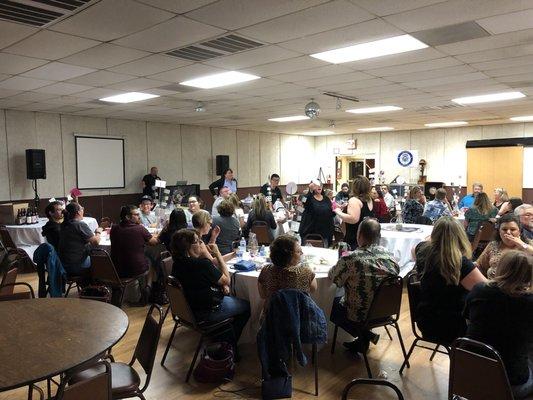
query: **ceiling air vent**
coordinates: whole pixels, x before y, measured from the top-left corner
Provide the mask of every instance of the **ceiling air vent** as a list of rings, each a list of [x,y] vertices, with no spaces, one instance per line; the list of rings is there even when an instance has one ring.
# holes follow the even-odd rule
[[[240,52],[263,46],[263,44],[234,34],[230,34],[224,36],[200,43],[184,47],[168,52],[167,55],[193,61],[202,61]]]
[[[449,104],[451,105],[433,106],[425,106],[414,110],[415,112],[434,111],[450,109],[463,107],[459,105],[455,105]]]
[[[16,1],[2,0],[0,3],[0,19],[21,23],[34,26],[43,26],[55,21],[89,2],[90,0],[22,0]]]

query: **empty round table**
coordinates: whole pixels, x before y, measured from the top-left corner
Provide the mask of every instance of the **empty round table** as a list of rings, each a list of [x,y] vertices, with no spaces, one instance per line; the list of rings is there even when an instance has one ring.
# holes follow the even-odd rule
[[[40,299],[22,300],[0,302],[0,322],[2,327],[0,337],[0,392],[20,387],[52,377],[79,365],[106,351],[119,341],[127,331],[129,323],[127,315],[119,308],[109,304],[92,300],[56,298],[44,298]]]

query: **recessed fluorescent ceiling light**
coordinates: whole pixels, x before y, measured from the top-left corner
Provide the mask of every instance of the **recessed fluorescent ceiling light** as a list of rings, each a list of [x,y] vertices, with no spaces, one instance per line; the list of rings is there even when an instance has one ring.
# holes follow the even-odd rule
[[[141,101],[153,98],[160,97],[159,95],[137,92],[131,92],[99,99],[101,101],[119,103],[127,103]]]
[[[290,116],[284,117],[272,118],[268,119],[268,121],[281,122],[288,122],[295,121],[306,120],[310,118],[306,116],[297,115],[299,116]]]
[[[392,127],[374,127],[372,128],[361,128],[357,130],[359,131],[364,132],[368,132],[385,131],[390,131],[396,129]]]
[[[226,72],[212,75],[210,75],[185,81],[180,83],[180,85],[191,86],[206,89],[220,87],[249,81],[257,79],[261,77],[250,74],[243,73],[235,71]]]
[[[334,131],[324,130],[322,131],[310,131],[298,133],[301,135],[315,136],[328,135],[334,134]]]
[[[508,100],[516,99],[526,97],[523,93],[519,92],[502,92],[500,93],[495,93],[483,95],[464,97],[452,99],[453,102],[460,104],[471,104],[491,102],[501,101]]]
[[[528,122],[533,121],[533,115],[528,115],[530,116],[524,116],[512,117],[509,119],[513,121],[524,122]]]
[[[427,127],[450,127],[466,125],[468,124],[468,122],[462,121],[452,121],[448,122],[442,122],[430,123],[424,125]]]
[[[346,110],[346,112],[358,114],[373,113],[385,112],[390,111],[402,110],[403,108],[395,106],[375,106],[377,107],[360,108],[356,109],[352,109]]]
[[[312,57],[336,64],[341,63],[373,58],[388,55],[401,53],[429,47],[426,44],[411,36],[406,34],[400,36],[359,44],[352,46],[331,50],[319,53],[311,54]]]

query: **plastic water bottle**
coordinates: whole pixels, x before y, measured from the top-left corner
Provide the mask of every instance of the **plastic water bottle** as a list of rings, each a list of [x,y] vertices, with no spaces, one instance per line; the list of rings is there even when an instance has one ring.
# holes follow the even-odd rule
[[[259,254],[261,257],[265,257],[266,256],[266,252],[265,247],[263,244],[260,249]]]
[[[249,240],[249,248],[250,254],[253,258],[254,257],[258,255],[258,244],[256,236],[254,233],[250,233]]]
[[[239,243],[238,253],[240,253],[241,258],[242,256],[246,251],[246,241],[244,237],[242,237]]]

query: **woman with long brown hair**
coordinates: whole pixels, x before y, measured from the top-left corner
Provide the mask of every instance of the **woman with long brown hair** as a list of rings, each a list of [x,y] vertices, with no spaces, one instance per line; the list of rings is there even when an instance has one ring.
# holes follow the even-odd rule
[[[497,208],[493,206],[487,194],[481,191],[476,197],[473,206],[468,209],[465,213],[465,220],[464,222],[469,240],[472,242],[475,236],[481,222],[486,221],[496,216],[498,212]]]
[[[421,285],[420,302],[417,310],[418,316],[418,325],[425,337],[443,343],[448,344],[458,337],[463,336],[466,331],[466,322],[462,314],[466,296],[475,284],[486,280],[481,273],[470,260],[471,254],[471,246],[463,228],[453,217],[443,216],[437,220],[432,231],[430,241],[419,244],[416,249],[416,258]]]
[[[533,360],[528,348],[531,344],[531,339],[533,335],[533,257],[521,251],[511,250],[501,257],[493,278],[486,284],[477,284],[467,297],[464,315],[469,321],[467,336],[493,346],[502,357],[515,398],[521,398],[533,393]]]
[[[346,231],[345,240],[349,246],[354,250],[357,246],[357,230],[361,221],[366,217],[374,217],[374,206],[371,194],[371,189],[372,187],[370,181],[365,176],[357,176],[352,184],[352,192],[348,204],[346,212],[344,212],[339,208],[337,208],[333,211],[346,223]]]

